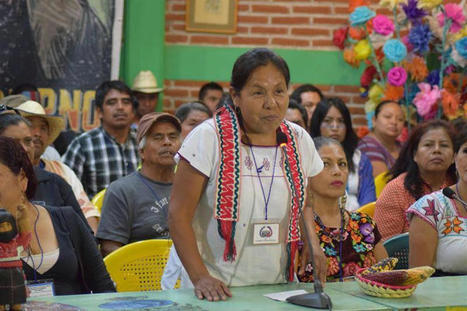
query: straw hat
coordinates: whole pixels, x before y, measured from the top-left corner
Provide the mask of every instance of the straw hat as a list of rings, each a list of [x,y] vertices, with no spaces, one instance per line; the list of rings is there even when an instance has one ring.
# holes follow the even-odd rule
[[[157,80],[151,71],[140,71],[133,81],[133,91],[144,93],[158,93],[164,90],[162,89],[164,88],[158,88]]]
[[[35,101],[29,100],[18,106],[17,108],[21,115],[26,118],[30,117],[34,117],[36,116],[44,118],[48,122],[49,130],[49,141],[45,143],[50,146],[59,135],[61,131],[65,129],[65,122],[62,117],[58,116],[47,115],[42,105]]]

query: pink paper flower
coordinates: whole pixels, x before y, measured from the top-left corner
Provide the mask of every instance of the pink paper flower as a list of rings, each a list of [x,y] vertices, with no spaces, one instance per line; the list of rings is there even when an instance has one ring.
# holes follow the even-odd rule
[[[377,15],[377,16],[373,18],[373,28],[375,32],[384,36],[391,35],[394,31],[394,25],[392,21],[387,17],[383,15]]]
[[[388,81],[391,85],[396,86],[401,86],[405,83],[407,78],[407,74],[404,68],[402,67],[392,67],[394,68],[390,69],[387,75]]]
[[[439,89],[436,85],[432,88],[430,84],[425,82],[417,84],[420,90],[416,95],[413,102],[417,109],[418,114],[425,118],[430,115],[430,113],[432,110],[432,106],[436,104],[436,103],[441,97],[441,93]]]
[[[444,13],[449,19],[453,20],[451,25],[450,30],[451,33],[455,33],[462,29],[463,25],[465,22],[466,18],[463,13],[462,7],[460,5],[452,3],[449,3],[444,6],[445,9],[445,13],[441,12],[437,15],[437,18],[440,25],[442,28],[444,25],[444,20],[445,18]]]

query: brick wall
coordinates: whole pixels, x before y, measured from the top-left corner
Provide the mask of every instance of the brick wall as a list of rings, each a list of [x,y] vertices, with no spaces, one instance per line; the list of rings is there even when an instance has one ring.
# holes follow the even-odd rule
[[[216,34],[189,32],[185,32],[185,0],[167,0],[166,11],[166,44],[247,47],[265,46],[273,48],[288,48],[310,50],[338,50],[332,43],[332,31],[345,25],[348,19],[348,0],[238,0],[238,15],[237,34]],[[197,98],[198,89],[204,82],[186,81],[165,81],[166,86],[164,105],[165,111],[174,111],[180,104]],[[350,108],[355,125],[365,124],[363,105],[365,101],[359,96],[359,88],[354,86],[336,86],[322,85],[323,93],[329,96],[338,96],[344,99]],[[377,13],[392,15],[390,11],[378,6],[379,1],[371,0],[371,6]],[[222,82],[226,90],[228,86],[228,82]],[[445,2],[460,2],[459,0]],[[295,88],[291,86],[291,91]]]

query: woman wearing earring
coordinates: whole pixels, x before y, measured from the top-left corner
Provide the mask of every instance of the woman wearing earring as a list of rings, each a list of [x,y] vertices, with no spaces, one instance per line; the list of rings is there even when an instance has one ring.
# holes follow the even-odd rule
[[[232,70],[231,87],[232,105],[226,105],[217,111],[213,119],[205,121],[190,132],[179,151],[180,159],[173,186],[168,221],[171,235],[178,254],[193,284],[196,297],[210,301],[224,300],[231,295],[229,286],[284,283],[294,278],[295,258],[299,240],[298,212],[304,207],[308,178],[317,174],[322,168],[322,163],[315,149],[311,138],[305,130],[295,124],[283,121],[288,105],[287,93],[290,77],[288,66],[282,58],[270,50],[259,48],[246,52],[237,59]],[[313,234],[311,238],[317,250],[313,255],[321,281],[325,279],[326,263],[324,255],[320,250],[317,237]]]
[[[27,154],[20,144],[11,138],[0,136],[0,205],[13,215],[18,225],[19,232],[31,232],[31,240],[28,248],[20,255],[23,262],[23,270],[28,281],[51,280],[43,283],[42,287],[59,295],[94,293],[115,291],[113,284],[108,274],[93,237],[82,220],[71,207],[51,207],[34,204],[29,201],[33,195],[36,188],[36,180],[33,168]]]
[[[409,265],[413,267],[427,265],[433,266],[437,270],[435,275],[446,275],[467,274],[467,155],[467,129],[465,126],[456,136],[454,143],[454,160],[458,179],[457,183],[449,187],[455,194],[459,200],[447,198],[441,190],[426,195],[413,204],[406,212],[410,222],[409,231],[409,243],[410,247],[409,260]]]
[[[381,236],[375,224],[368,215],[357,212],[350,212],[345,209],[345,187],[349,171],[345,153],[339,142],[331,138],[317,137],[314,141],[319,154],[323,161],[324,165],[323,171],[311,179],[310,187],[312,195],[311,203],[312,213],[305,213],[306,222],[313,224],[320,241],[320,245],[326,255],[328,264],[327,275],[327,281],[341,281],[346,277],[353,276],[359,268],[370,266],[380,260],[387,257],[387,253],[381,242]],[[304,276],[298,276],[301,282],[313,282],[311,265],[302,260],[300,265],[306,265]]]
[[[375,187],[374,183],[372,166],[370,161],[364,153],[357,149],[358,138],[353,129],[350,113],[347,107],[341,99],[336,97],[329,97],[323,99],[316,107],[311,119],[310,134],[313,138],[321,136],[328,137],[338,140],[341,144],[345,152],[349,170],[349,175],[346,188],[347,194],[346,210],[353,211],[368,203],[376,201]]]

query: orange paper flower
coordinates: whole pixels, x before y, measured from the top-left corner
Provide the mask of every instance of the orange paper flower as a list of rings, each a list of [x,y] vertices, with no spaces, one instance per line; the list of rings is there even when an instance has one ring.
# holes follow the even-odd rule
[[[344,51],[343,56],[345,61],[352,66],[358,68],[360,64],[360,61],[356,59],[356,54],[352,46],[349,48],[345,48]]]
[[[349,37],[353,39],[359,41],[366,37],[366,34],[364,29],[360,27],[350,27],[348,33]]]
[[[461,74],[459,73],[450,73],[450,74],[444,77],[443,84],[443,88],[453,94],[458,93],[461,76]],[[461,90],[465,90],[467,87],[467,80],[464,76],[463,80],[463,84],[461,88]]]
[[[458,117],[459,111],[458,111],[460,103],[460,94],[454,94],[444,89],[442,92],[442,104],[444,113],[449,119],[453,119],[457,117]]]
[[[401,86],[394,86],[390,84],[386,84],[383,100],[388,100],[397,101],[401,99],[404,95],[404,88]]]
[[[349,13],[352,13],[355,9],[356,7],[363,6],[367,6],[369,5],[369,1],[367,0],[350,0],[348,9]]]
[[[365,136],[370,132],[367,126],[359,126],[357,129],[357,135],[359,138],[363,138]]]
[[[414,56],[412,59],[408,60],[404,60],[402,64],[404,69],[411,75],[412,79],[418,82],[420,82],[424,80],[428,75],[428,69],[426,64],[423,58],[419,56]]]

